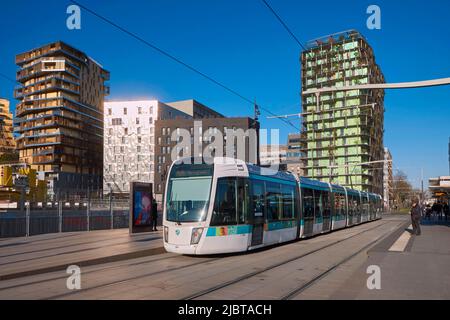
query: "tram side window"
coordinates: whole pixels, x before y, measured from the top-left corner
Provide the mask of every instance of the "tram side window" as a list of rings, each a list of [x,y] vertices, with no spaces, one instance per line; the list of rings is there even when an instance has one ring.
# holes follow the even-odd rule
[[[264,216],[265,206],[265,186],[263,181],[257,180],[251,180],[252,192],[253,216],[256,217],[262,217]]]
[[[303,214],[305,218],[312,217],[314,217],[314,206],[313,189],[303,188],[301,190],[302,198]]]
[[[288,185],[281,185],[282,197],[283,209],[282,218],[285,219],[291,219],[295,218],[295,200],[296,202],[295,195],[296,191],[294,186]]]
[[[280,220],[281,206],[281,195],[280,184],[271,182],[266,182],[266,190],[267,212],[267,217],[268,221],[275,221]]]
[[[323,215],[326,216],[326,217],[331,215],[331,205],[330,192],[326,191],[322,191],[323,209]]]
[[[247,222],[247,218],[249,215],[250,208],[249,207],[250,203],[249,198],[249,183],[247,179],[238,179],[237,194],[238,204],[237,209],[238,207],[238,224],[242,224]]]
[[[348,195],[348,215],[351,216],[353,215],[354,211],[354,200],[352,195]]]
[[[217,181],[217,188],[214,206],[213,213],[211,221],[211,225],[230,225],[237,224],[236,199],[237,190],[236,185],[236,179],[232,178],[222,178]]]
[[[335,214],[339,216],[345,215],[345,197],[344,195],[339,193],[335,193],[334,195],[335,205]]]
[[[323,201],[322,196],[323,198],[323,192],[318,190],[313,190],[314,194],[315,204],[315,215],[318,216],[322,216],[323,214]]]
[[[355,207],[356,214],[361,214],[361,200],[360,196],[354,196],[355,198],[356,209]]]
[[[366,215],[368,215],[370,210],[369,207],[369,203],[366,195],[365,197],[364,195],[363,200],[363,213]]]

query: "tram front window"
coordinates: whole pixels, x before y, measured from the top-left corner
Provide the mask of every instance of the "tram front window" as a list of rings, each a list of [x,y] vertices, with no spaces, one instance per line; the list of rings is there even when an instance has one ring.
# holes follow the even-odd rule
[[[177,222],[196,222],[205,220],[209,202],[213,170],[213,166],[205,164],[182,164],[173,166],[170,174],[166,200],[167,210],[167,220]]]

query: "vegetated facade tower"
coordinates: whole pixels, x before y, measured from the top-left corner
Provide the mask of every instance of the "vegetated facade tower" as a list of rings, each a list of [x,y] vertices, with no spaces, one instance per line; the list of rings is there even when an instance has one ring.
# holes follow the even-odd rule
[[[354,29],[309,41],[306,50],[301,53],[302,111],[303,150],[305,154],[305,176],[312,178],[339,184],[361,190],[383,194],[383,163],[360,165],[367,162],[384,160],[383,134],[384,130],[384,89],[370,89],[324,92],[319,95],[303,93],[309,89],[346,86],[375,83],[384,83],[384,76],[376,63],[373,50],[363,36]]]

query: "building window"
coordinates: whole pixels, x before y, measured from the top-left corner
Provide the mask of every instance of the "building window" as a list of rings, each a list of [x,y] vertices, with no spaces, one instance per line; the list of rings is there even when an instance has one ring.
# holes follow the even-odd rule
[[[149,120],[149,124],[152,124],[153,122],[153,117],[150,117]]]
[[[138,107],[138,114],[142,114],[142,107]]]
[[[127,135],[128,135],[128,128],[124,128],[124,134]]]
[[[137,146],[137,152],[140,153],[141,151],[141,146]]]
[[[138,127],[137,130],[137,134],[141,134],[141,127]]]
[[[121,125],[122,123],[122,119],[120,118],[113,118],[112,121],[112,125]]]
[[[136,118],[136,124],[139,124],[140,123],[139,118]]]
[[[127,108],[124,108],[123,110],[123,114],[126,115],[127,115]]]
[[[110,108],[108,108],[108,115],[112,115],[112,109]]]

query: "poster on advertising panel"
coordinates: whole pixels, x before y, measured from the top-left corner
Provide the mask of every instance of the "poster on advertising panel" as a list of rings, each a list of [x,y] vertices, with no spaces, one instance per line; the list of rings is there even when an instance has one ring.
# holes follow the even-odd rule
[[[130,234],[145,232],[151,232],[151,225],[153,198],[153,192],[151,183],[138,182],[131,182],[130,199],[130,211],[129,228]]]

